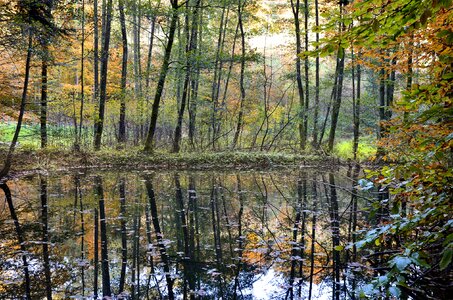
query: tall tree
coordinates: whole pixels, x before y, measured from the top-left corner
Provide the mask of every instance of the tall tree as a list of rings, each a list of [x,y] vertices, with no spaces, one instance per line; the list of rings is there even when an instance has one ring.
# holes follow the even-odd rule
[[[330,153],[333,149],[339,115],[341,106],[343,85],[344,70],[345,50],[339,42],[336,61],[335,82],[332,93],[332,98],[333,104],[332,108],[331,123],[328,142],[328,150]],[[339,2],[340,9],[340,13],[339,34],[341,36],[345,29],[344,21],[343,20],[344,6],[347,5],[348,1],[343,0]]]
[[[201,0],[197,0],[195,6],[192,16],[191,28],[190,37],[188,32],[189,24],[189,17],[186,18],[187,35],[186,42],[186,61],[187,63],[182,97],[178,113],[177,124],[174,135],[173,152],[179,152],[180,148],[181,139],[182,131],[182,122],[185,109],[186,105],[186,102],[190,99],[189,94],[190,90],[189,88],[190,78],[192,74],[193,56],[196,49],[197,36],[198,24],[198,12]],[[187,1],[187,10],[189,7],[189,1]],[[188,17],[188,10],[186,14]]]
[[[119,0],[118,3],[119,15],[121,27],[122,45],[122,59],[121,82],[120,110],[119,130],[118,135],[118,140],[120,144],[126,142],[126,92],[127,70],[128,53],[127,36],[124,8],[124,0]]]
[[[299,145],[301,149],[305,149],[306,143],[306,138],[305,131],[306,133],[305,124],[305,111],[304,92],[301,72],[301,59],[299,55],[302,51],[300,22],[299,20],[300,4],[300,0],[291,0],[291,7],[294,19],[294,25],[296,41],[296,78],[298,90],[299,102]]]
[[[315,67],[315,101],[314,105],[313,126],[313,139],[312,144],[314,148],[318,148],[318,125],[319,103],[320,82],[319,73],[319,52],[318,54],[319,46],[319,32],[320,31],[316,30],[315,37],[315,50],[316,54]],[[319,26],[319,5],[318,0],[315,0],[315,25],[317,29]]]
[[[110,35],[111,31],[112,11],[112,0],[108,0],[105,9],[103,8],[104,13],[103,14],[102,34],[101,57],[101,74],[99,90],[99,107],[98,116],[95,122],[94,143],[94,149],[99,150],[101,146],[101,141],[104,124],[105,106],[107,95],[107,79],[108,61],[109,55]]]
[[[28,37],[27,54],[25,66],[24,84],[23,85],[22,95],[19,114],[17,123],[14,135],[11,143],[2,169],[0,172],[0,179],[6,176],[9,172],[11,167],[13,154],[15,150],[17,143],[22,124],[26,104],[30,73],[31,62],[31,58],[33,49],[33,36],[32,29],[28,27]]]
[[[42,52],[41,80],[41,105],[40,124],[40,128],[41,148],[46,148],[47,144],[47,117],[48,77],[48,66],[50,58],[49,48],[49,44],[52,33],[46,30],[45,30],[40,38],[41,38]],[[52,18],[51,12],[52,8],[53,0],[47,0],[43,1],[45,16],[50,19]]]
[[[246,56],[245,58],[246,53],[245,44],[245,34],[243,22],[244,14],[244,9],[246,4],[246,0],[239,0],[238,5],[238,21],[240,33],[241,41],[241,52],[240,75],[240,100],[238,116],[235,134],[233,139],[232,148],[236,147],[243,125],[243,119],[245,99],[246,96],[244,83],[245,71],[245,62]]]
[[[154,135],[156,130],[157,120],[159,112],[160,103],[165,82],[166,77],[168,72],[170,61],[170,57],[175,35],[176,27],[178,16],[178,0],[170,0],[172,8],[172,13],[170,27],[169,29],[167,45],[166,44],[165,51],[163,61],[155,94],[150,121],[150,125],[144,147],[144,152],[151,152],[153,149]]]

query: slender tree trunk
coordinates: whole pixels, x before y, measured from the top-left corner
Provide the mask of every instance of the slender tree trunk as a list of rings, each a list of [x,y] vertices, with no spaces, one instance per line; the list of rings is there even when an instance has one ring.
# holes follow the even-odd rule
[[[76,138],[76,144],[75,146],[76,150],[80,150],[80,146],[82,135],[83,115],[85,95],[84,94],[85,85],[84,84],[84,66],[85,44],[85,0],[82,0],[82,31],[81,52],[81,101],[79,115],[80,120],[79,125],[78,135]]]
[[[221,71],[220,62],[220,58],[224,31],[225,15],[227,11],[226,4],[225,0],[221,3],[223,4],[222,8],[222,12],[220,22],[215,55],[214,72],[211,90],[212,109],[211,118],[212,143],[212,147],[215,148],[216,135],[217,121],[218,99],[218,92],[220,88],[218,84],[218,79],[220,76]]]
[[[354,60],[354,52],[352,52],[352,57],[353,63],[352,67],[353,87],[353,121],[354,127],[353,150],[354,160],[356,160],[358,151],[359,139],[360,114],[361,96],[361,67],[359,63],[355,67]],[[354,67],[357,71],[357,84],[356,93],[354,93],[354,88],[355,76]],[[358,55],[360,59],[360,51]]]
[[[193,58],[191,56],[196,50],[197,27],[199,4],[200,6],[200,0],[197,0],[196,5],[193,12],[192,19],[191,31],[189,37],[189,19],[190,18],[186,17],[186,28],[187,32],[186,39],[186,60],[187,64],[182,97],[180,107],[178,112],[177,125],[175,130],[173,148],[173,152],[178,153],[180,149],[181,138],[182,132],[182,122],[187,100],[189,98],[189,87],[190,79],[192,71],[192,62]],[[187,3],[187,9],[188,7],[188,2]]]
[[[96,105],[98,104],[99,92],[99,39],[99,35],[98,30],[99,32],[98,10],[98,0],[94,0],[93,4],[94,26],[93,38],[94,40],[93,50],[94,66],[93,74],[94,78],[94,86],[93,97],[94,97],[93,101]],[[95,125],[95,132],[96,130],[96,123]]]
[[[28,88],[29,80],[30,73],[31,59],[33,48],[33,43],[32,45],[33,37],[32,30],[33,29],[29,28],[28,39],[28,43],[27,56],[25,66],[25,73],[24,82],[21,101],[19,114],[15,132],[11,143],[9,149],[7,156],[5,160],[3,169],[0,172],[0,179],[6,176],[9,172],[11,167],[13,154],[16,146],[21,128],[26,105]]]
[[[237,124],[235,134],[233,139],[232,148],[234,149],[238,142],[240,134],[242,130],[243,124],[244,105],[246,95],[245,92],[244,80],[245,74],[245,57],[246,53],[245,46],[245,35],[243,23],[243,11],[247,0],[240,0],[238,4],[238,22],[240,31],[241,41],[241,54],[240,77],[240,103]]]
[[[189,139],[192,149],[196,148],[195,147],[196,121],[198,94],[199,83],[200,73],[200,64],[197,59],[194,65],[195,70],[191,82],[191,96],[189,100],[188,111],[189,109]],[[202,9],[204,1],[200,0],[199,8],[200,12],[199,14],[198,29],[195,33],[196,33],[195,42],[196,42],[195,46],[198,58],[202,56],[202,35],[203,23],[202,25],[203,17],[203,11]]]
[[[120,111],[119,129],[118,138],[119,143],[126,143],[126,92],[127,70],[128,49],[127,40],[127,34],[125,21],[124,4],[124,0],[119,0],[118,4],[120,19],[121,26],[122,44],[122,60],[121,83]]]
[[[344,68],[345,52],[344,48],[340,44],[337,54],[337,76],[336,83],[334,86],[333,101],[331,121],[331,125],[329,135],[328,146],[328,150],[330,153],[333,149],[335,139],[336,131],[342,99],[343,80],[344,72]],[[339,27],[339,30],[340,36],[344,30],[344,23],[341,19]],[[342,18],[344,2],[340,2],[340,17]]]
[[[308,121],[309,99],[309,58],[306,54],[304,60],[305,90],[304,113],[303,117],[304,127],[303,126],[304,132],[303,136],[305,140],[303,149],[305,149],[308,137]],[[308,25],[309,13],[308,0],[304,0],[304,26],[305,36],[304,40],[305,44],[305,51],[308,52],[309,48],[309,37],[308,33],[309,33]]]
[[[103,19],[105,19],[105,24],[103,24],[103,40],[101,52],[101,77],[99,89],[100,89],[99,102],[99,109],[98,118],[96,121],[96,127],[94,141],[94,149],[99,150],[101,146],[101,141],[104,123],[105,108],[105,104],[107,96],[107,79],[108,61],[109,55],[110,35],[111,31],[112,9],[112,0],[107,0],[107,6],[105,9],[105,17],[103,14]]]
[[[163,62],[161,69],[156,91],[152,108],[149,131],[148,132],[144,147],[144,151],[150,153],[153,149],[153,143],[156,127],[159,110],[160,103],[165,82],[169,67],[171,51],[172,49],[178,16],[178,0],[171,0],[172,8],[172,13],[171,22],[169,30],[169,36],[165,51]]]
[[[307,138],[305,134],[306,130],[304,127],[305,109],[304,92],[303,87],[301,65],[301,60],[299,55],[302,51],[302,47],[301,42],[299,14],[300,8],[300,0],[291,0],[291,4],[292,12],[294,17],[294,21],[296,41],[296,78],[298,90],[299,102],[299,145],[301,150],[305,149],[306,145],[306,138]]]
[[[319,148],[318,141],[318,126],[319,104],[320,81],[319,74],[319,52],[318,54],[319,47],[318,42],[319,44],[319,33],[320,32],[316,31],[315,36],[316,42],[315,49],[316,53],[315,70],[315,101],[314,105],[313,126],[313,140],[312,144],[314,148]],[[315,26],[318,27],[319,25],[319,13],[318,0],[315,0]]]
[[[41,105],[40,126],[41,148],[46,148],[48,139],[47,138],[47,106],[48,84],[48,46],[46,41],[43,47],[43,54],[41,74]]]

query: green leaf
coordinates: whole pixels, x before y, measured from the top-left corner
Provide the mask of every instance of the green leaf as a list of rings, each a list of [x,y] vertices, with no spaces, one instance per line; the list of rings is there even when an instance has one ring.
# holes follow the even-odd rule
[[[389,288],[389,291],[391,295],[397,298],[400,298],[401,294],[401,292],[399,288],[395,286],[393,286]]]
[[[453,248],[448,248],[444,250],[443,253],[440,263],[440,270],[443,270],[448,267],[449,263],[450,264],[452,260],[453,250]]]
[[[403,271],[411,262],[411,259],[407,257],[402,256],[398,256],[393,259],[395,265],[399,271]]]
[[[334,247],[334,250],[338,251],[342,251],[344,248],[344,246],[340,245],[338,245]]]

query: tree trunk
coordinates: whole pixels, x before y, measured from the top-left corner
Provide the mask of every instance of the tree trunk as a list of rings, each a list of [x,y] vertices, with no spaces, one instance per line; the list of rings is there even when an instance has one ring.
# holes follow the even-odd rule
[[[313,126],[313,140],[312,144],[314,148],[319,148],[318,141],[318,126],[319,104],[319,92],[320,88],[319,67],[319,52],[318,54],[319,47],[318,42],[319,44],[319,33],[320,32],[316,31],[316,44],[315,49],[316,53],[315,70],[315,101],[314,105]],[[318,27],[319,25],[319,15],[318,0],[315,0],[315,26]]]
[[[33,35],[30,27],[29,29],[28,37],[28,41],[27,56],[25,66],[25,75],[23,88],[21,101],[19,114],[15,132],[11,143],[9,149],[7,156],[5,160],[3,169],[0,172],[0,180],[8,174],[11,167],[12,162],[12,158],[18,139],[21,128],[26,105],[28,88],[30,71],[31,59],[33,49],[33,45],[32,43],[33,39]]]
[[[80,150],[80,145],[82,137],[83,112],[84,108],[84,99],[85,101],[84,92],[85,87],[84,78],[84,66],[85,44],[85,0],[82,0],[82,31],[81,52],[81,101],[79,115],[80,120],[79,125],[78,135],[76,139],[76,150]]]
[[[243,117],[244,109],[245,95],[246,97],[244,84],[245,62],[245,35],[243,23],[243,11],[245,4],[245,0],[240,0],[238,4],[238,22],[240,31],[241,39],[241,54],[240,77],[240,104],[237,123],[236,129],[232,145],[233,150],[236,146],[243,126]]]
[[[94,68],[93,72],[94,78],[94,86],[93,97],[94,97],[93,101],[97,106],[99,95],[99,49],[98,51],[99,45],[99,39],[98,28],[99,24],[98,17],[98,0],[94,0],[93,6],[94,24],[94,30],[93,35],[94,33],[93,40],[94,38],[93,44],[94,42],[93,48]],[[95,132],[96,130],[96,123],[95,125]]]
[[[333,94],[333,101],[331,121],[331,126],[329,134],[328,146],[328,150],[330,153],[333,149],[336,132],[342,97],[343,82],[344,70],[345,50],[339,44],[339,48],[337,54],[337,74],[336,83],[334,87]],[[339,30],[340,36],[344,30],[344,24],[341,19],[339,27]],[[343,11],[343,7],[344,3],[340,1],[340,17],[342,18]]]
[[[302,50],[300,31],[299,12],[300,0],[291,0],[291,5],[292,11],[294,18],[295,31],[296,39],[296,78],[298,90],[299,102],[299,145],[301,150],[305,149],[306,143],[306,138],[307,138],[305,134],[306,130],[304,126],[305,110],[304,93],[302,80],[301,69],[301,60],[299,56]]]
[[[194,66],[194,75],[191,81],[191,96],[189,100],[188,111],[189,109],[189,139],[192,149],[196,148],[195,147],[196,121],[198,94],[199,82],[200,74],[200,63],[197,61]],[[196,32],[195,43],[196,41],[195,47],[197,50],[197,56],[201,58],[202,44],[202,25],[203,15],[202,8],[203,4],[202,0],[200,0],[200,9],[198,25],[198,29]]]
[[[353,64],[352,62],[353,92],[353,122],[354,126],[353,149],[354,160],[356,160],[357,156],[359,141],[359,136],[360,116],[361,94],[361,67],[358,63],[355,68],[354,61],[354,54],[352,51],[352,56]],[[355,76],[354,67],[357,71],[357,84],[356,93],[354,93],[354,80]],[[360,56],[360,52],[358,55]]]
[[[120,19],[121,26],[122,44],[122,60],[121,83],[121,89],[119,125],[119,129],[118,138],[119,143],[125,143],[126,141],[126,92],[127,70],[128,47],[127,42],[127,34],[125,21],[124,4],[124,0],[119,0],[118,4]]]
[[[304,124],[303,128],[304,130],[304,145],[302,149],[304,150],[307,142],[308,136],[308,121],[309,99],[309,58],[306,54],[304,59],[305,83],[305,95],[303,120]],[[308,4],[308,0],[304,0],[304,26],[305,36],[304,41],[305,39],[305,51],[308,52],[309,48],[308,49],[309,42],[308,27],[309,11]]]
[[[41,148],[46,148],[48,140],[47,135],[47,106],[48,84],[48,60],[49,56],[48,49],[48,45],[46,41],[43,47],[43,53],[41,73],[41,103],[40,126]]]
[[[105,108],[105,104],[107,95],[107,81],[108,59],[109,55],[110,33],[111,29],[112,9],[112,0],[108,0],[107,5],[105,9],[105,17],[103,14],[103,20],[105,20],[105,24],[102,25],[103,31],[103,40],[101,52],[101,77],[99,89],[100,89],[99,102],[99,111],[98,118],[96,121],[96,127],[94,141],[94,149],[99,150],[101,146],[101,141],[104,123]]]
[[[144,152],[151,152],[153,149],[153,143],[156,127],[160,103],[164,86],[169,67],[171,51],[172,49],[176,27],[176,23],[178,18],[178,0],[171,0],[172,8],[172,14],[170,27],[169,32],[169,36],[165,51],[162,67],[161,67],[159,79],[153,103],[149,129],[148,132],[144,147]]]
[[[189,97],[189,87],[190,79],[192,71],[192,62],[193,58],[189,57],[195,52],[196,48],[197,31],[198,13],[200,2],[200,0],[197,0],[194,10],[192,18],[191,32],[189,38],[189,21],[187,16],[186,19],[186,28],[187,32],[186,39],[186,60],[187,64],[182,97],[180,107],[178,113],[177,124],[174,135],[173,152],[178,153],[180,150],[180,146],[182,131],[182,122],[187,100]],[[188,7],[188,1],[187,3],[187,9]]]

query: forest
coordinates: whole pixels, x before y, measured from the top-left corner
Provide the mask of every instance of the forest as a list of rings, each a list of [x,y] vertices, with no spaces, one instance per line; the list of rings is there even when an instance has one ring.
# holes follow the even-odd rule
[[[447,0],[0,0],[0,186],[6,198],[0,212],[2,240],[0,254],[0,298],[33,298],[200,299],[449,299],[453,292],[453,52],[453,2]]]

